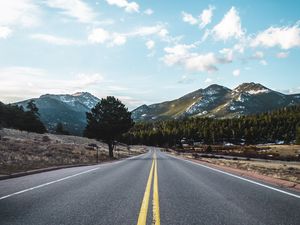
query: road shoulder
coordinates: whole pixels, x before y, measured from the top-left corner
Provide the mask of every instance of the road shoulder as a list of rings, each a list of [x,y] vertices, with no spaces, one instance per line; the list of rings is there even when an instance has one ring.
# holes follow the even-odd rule
[[[273,185],[278,187],[285,188],[295,191],[300,192],[300,184],[293,182],[271,177],[257,173],[252,171],[248,171],[235,168],[231,168],[231,167],[213,164],[201,159],[194,159],[187,157],[182,156],[173,154],[171,153],[167,153],[169,154],[176,157],[183,159],[188,160],[192,162],[200,164],[216,169],[233,174],[239,176],[252,179]]]

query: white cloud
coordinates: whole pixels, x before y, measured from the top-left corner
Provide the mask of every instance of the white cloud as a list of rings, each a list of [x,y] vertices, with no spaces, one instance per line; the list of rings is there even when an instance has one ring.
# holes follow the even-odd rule
[[[4,26],[0,26],[0,39],[5,39],[11,35],[12,31],[9,27]]]
[[[33,0],[1,0],[0,3],[0,25],[8,26],[17,25],[24,27],[31,27],[38,26],[40,23],[40,16],[41,12],[39,7],[37,6]]]
[[[169,35],[169,31],[167,29],[165,24],[158,23],[158,24],[150,26],[144,26],[138,27],[129,32],[122,34],[125,35],[127,37],[142,37],[155,36],[159,38],[160,38],[161,41],[174,44],[178,43],[182,38],[182,36],[178,36],[172,37],[174,36]]]
[[[202,29],[211,22],[211,21],[213,14],[213,10],[216,8],[212,6],[207,7],[209,8],[203,10],[201,14],[200,13],[199,18],[194,17],[192,14],[187,13],[183,11],[181,12],[182,18],[183,21],[192,25],[200,24],[199,25],[199,27]]]
[[[146,45],[147,49],[151,50],[152,49],[155,47],[155,42],[152,40],[150,40],[146,42]]]
[[[93,44],[103,44],[107,43],[109,47],[118,46],[124,45],[127,41],[127,39],[126,35],[119,33],[115,33],[117,32],[112,33],[102,28],[95,28],[89,33],[88,38],[88,42],[92,43]]]
[[[145,26],[137,28],[136,30],[130,33],[127,34],[130,36],[142,36],[157,35],[161,37],[165,37],[168,33],[168,32],[163,25],[157,24],[159,25],[149,26]]]
[[[104,77],[98,73],[87,74],[83,73],[75,75],[70,79],[56,79],[52,78],[51,74],[44,70],[39,68],[23,67],[6,67],[4,68],[0,68],[0,78],[2,86],[0,90],[0,96],[5,96],[5,98],[2,97],[1,101],[10,102],[22,100],[29,98],[36,97],[43,94],[49,93],[56,94],[69,93],[73,93],[79,91],[86,91],[91,90],[104,81]]]
[[[100,83],[104,80],[104,77],[98,73],[90,74],[81,73],[81,74],[76,75],[75,78],[71,83],[70,87],[73,88],[81,89],[86,88],[90,86],[96,85]]]
[[[240,76],[240,69],[235,69],[233,72],[233,76],[237,76],[236,77]]]
[[[163,50],[167,53],[166,54],[163,58],[163,60],[165,63],[165,64],[170,66],[175,64],[180,63],[190,56],[189,50],[195,47],[194,45],[185,45],[179,44],[181,45],[176,45],[173,47],[167,47]]]
[[[233,60],[233,55],[234,51],[233,49],[225,48],[219,51],[222,55],[223,53],[224,59],[224,60],[228,62],[232,62]]]
[[[158,36],[163,37],[161,38],[167,37],[169,33],[167,29],[163,28],[158,32]]]
[[[113,47],[115,45],[120,46],[125,44],[127,40],[126,36],[123,35],[118,33],[114,33],[112,36],[113,38],[112,43]]]
[[[221,40],[225,41],[231,38],[234,38],[239,39],[244,36],[244,31],[242,30],[241,21],[238,13],[234,6],[225,14],[225,15],[219,24],[218,24],[213,28],[212,33],[212,34],[216,40]]]
[[[240,43],[235,44],[233,48],[234,50],[239,52],[240,53],[244,53],[246,45],[245,40],[240,40]]]
[[[211,23],[211,21],[213,14],[213,10],[216,8],[212,6],[208,6],[210,7],[208,9],[204,9],[199,17],[200,21],[200,23],[199,27],[202,29],[206,26]]]
[[[122,101],[126,106],[128,106],[129,109],[133,109],[143,104],[144,104],[146,103],[142,100],[134,98],[130,96],[122,95],[117,95],[116,97]]]
[[[39,33],[38,34],[34,34],[30,36],[33,39],[42,41],[55,45],[63,45],[67,46],[74,45],[82,45],[83,43],[82,41],[66,38],[61,37],[47,34],[43,34]]]
[[[193,55],[185,60],[185,65],[186,69],[193,71],[204,72],[214,72],[218,70],[218,69],[216,66],[217,62],[218,64],[218,59],[215,57],[214,53],[208,53],[206,54],[197,54]]]
[[[300,92],[300,87],[293,87],[295,88],[285,89],[286,90],[275,89],[276,91],[286,94],[299,94]]]
[[[283,58],[287,58],[289,54],[289,52],[280,52],[276,54],[276,57],[282,59]]]
[[[139,5],[135,2],[129,2],[126,0],[106,0],[106,2],[110,5],[114,5],[120,8],[124,8],[126,12],[130,13],[135,12],[139,12]]]
[[[151,9],[149,8],[145,10],[144,13],[144,14],[149,15],[151,15],[155,12]]]
[[[198,23],[198,20],[190,14],[187,13],[183,11],[182,14],[182,20],[185,22],[190,23],[188,24],[194,25]]]
[[[182,84],[189,84],[194,82],[195,80],[195,78],[192,78],[187,75],[183,75],[177,83]]]
[[[202,44],[209,36],[210,36],[211,32],[209,29],[206,29],[201,39]]]
[[[27,76],[31,76],[35,77],[42,76],[46,75],[46,72],[42,69],[38,68],[26,67],[3,67],[5,68],[0,68],[0,74],[1,78],[6,79],[11,79],[10,77],[22,76],[26,77]]]
[[[174,37],[170,36],[168,30],[166,29],[164,24],[156,24],[158,25],[149,26],[145,26],[139,27],[134,30],[133,31],[126,34],[127,36],[134,37],[141,37],[154,36],[154,35],[159,37],[162,41],[170,43],[174,43],[179,42],[177,41],[181,39],[181,37]]]
[[[91,43],[95,43],[102,44],[107,43],[109,47],[110,46],[122,45],[126,43],[128,38],[141,37],[146,37],[154,35],[158,36],[161,40],[166,41],[170,39],[170,37],[168,37],[168,32],[163,25],[156,25],[154,26],[148,26],[140,27],[130,32],[126,33],[124,33],[110,32],[102,28],[95,28],[90,31],[88,35],[88,41]],[[154,40],[153,43],[149,41],[148,45],[154,44]]]
[[[286,26],[284,27],[271,27],[262,32],[261,32],[252,40],[251,45],[253,47],[261,46],[266,47],[268,48],[277,46],[281,48],[282,49],[289,49],[295,47],[300,47],[300,22],[297,23],[297,24],[291,27]]]
[[[260,60],[260,64],[264,66],[267,66],[268,64],[266,60]]]
[[[210,78],[206,78],[204,82],[207,83],[212,83],[214,81]]]
[[[87,5],[89,4],[87,4],[81,0],[46,0],[47,7],[48,6],[52,8],[56,8],[62,10],[62,14],[75,18],[80,22],[85,23],[89,23],[93,22],[96,16],[96,15],[92,8]]]
[[[126,91],[129,89],[126,87],[115,85],[110,85],[106,87],[105,88],[105,89],[111,92],[118,91]]]
[[[264,53],[260,51],[256,51],[253,56],[253,58],[257,59],[261,59],[264,58]]]
[[[230,57],[229,59],[228,56],[224,57],[218,57],[212,52],[202,54],[196,53],[191,53],[190,50],[197,47],[194,45],[188,45],[180,44],[172,47],[167,47],[164,49],[165,53],[166,53],[162,59],[166,65],[171,66],[177,64],[182,65],[188,70],[198,72],[210,72],[208,73],[214,72],[218,70],[217,65],[218,64],[231,63]]]
[[[101,28],[96,28],[91,31],[91,32],[88,36],[88,41],[92,43],[100,43],[100,44],[104,43],[109,40],[110,37],[110,33],[107,31]]]
[[[54,78],[51,73],[41,68],[23,67],[0,67],[0,75],[1,85],[0,94],[1,98],[0,100],[6,103],[10,103],[36,97],[45,94],[67,94],[84,91],[88,91],[92,93],[96,93],[99,97],[110,95],[116,95],[116,94],[124,91],[128,92],[128,88],[119,86],[110,80],[106,80],[102,74],[98,73],[77,73],[68,78],[64,78],[63,76],[55,76],[59,78]],[[142,102],[132,97],[124,95],[120,96],[116,96],[130,107],[134,108],[141,104]],[[99,84],[102,88],[99,91]]]

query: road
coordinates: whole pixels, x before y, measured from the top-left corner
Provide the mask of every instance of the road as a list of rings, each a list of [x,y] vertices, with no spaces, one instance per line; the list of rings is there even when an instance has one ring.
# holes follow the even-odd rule
[[[143,225],[148,224],[177,225],[200,225],[204,224],[211,225],[242,225],[280,225],[300,225],[300,193],[278,188],[258,182],[241,178],[178,158],[173,157],[158,150],[150,149],[148,153],[132,158],[121,161],[94,166],[69,168],[0,181],[0,225],[7,225],[86,225],[92,225],[96,224],[107,225],[113,224],[122,225]]]

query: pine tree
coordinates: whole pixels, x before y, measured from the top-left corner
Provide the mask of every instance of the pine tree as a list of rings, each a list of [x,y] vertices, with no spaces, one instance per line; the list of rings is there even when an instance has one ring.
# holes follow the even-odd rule
[[[83,135],[87,136],[87,137],[99,139],[104,141],[108,144],[109,150],[109,156],[113,159],[113,154],[114,142],[116,138],[120,138],[121,135],[129,130],[134,124],[132,119],[131,114],[125,106],[121,101],[112,96],[108,96],[105,100],[104,97],[91,111],[87,113],[87,125]]]
[[[68,131],[64,129],[63,125],[60,121],[59,123],[57,123],[55,131],[57,134],[68,135],[69,135],[69,132]]]
[[[300,126],[298,126],[296,132],[296,144],[300,145]]]

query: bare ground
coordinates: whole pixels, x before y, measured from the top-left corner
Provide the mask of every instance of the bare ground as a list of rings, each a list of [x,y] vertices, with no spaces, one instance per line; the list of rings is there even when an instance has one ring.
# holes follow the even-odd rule
[[[49,134],[39,134],[9,129],[2,129],[0,132],[0,175],[2,175],[42,168],[65,165],[90,164],[96,163],[97,155],[97,151],[95,147],[88,146],[90,144],[98,145],[99,155],[99,162],[102,162],[110,160],[108,156],[108,148],[106,144],[95,140],[81,137]],[[146,152],[146,146],[132,146],[128,149],[127,145],[117,145],[115,151],[115,157],[118,159]]]

